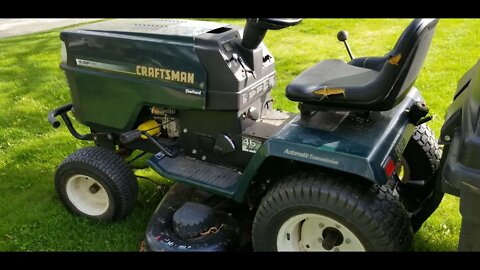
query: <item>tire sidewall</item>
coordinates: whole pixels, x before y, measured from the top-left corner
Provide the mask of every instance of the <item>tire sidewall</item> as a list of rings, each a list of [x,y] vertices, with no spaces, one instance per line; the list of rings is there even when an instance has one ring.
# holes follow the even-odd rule
[[[422,148],[416,141],[412,140],[410,145],[409,143],[406,148],[402,156],[410,168],[410,179],[426,179],[434,173],[434,169],[433,169],[429,160]],[[432,181],[435,179],[431,179]]]
[[[422,148],[417,142],[412,139],[410,143],[407,147],[402,156],[403,158],[410,168],[410,179],[428,179],[434,172],[432,168],[429,160]],[[436,179],[431,179],[424,187],[415,188],[411,187],[403,187],[403,189],[410,190],[415,190],[414,193],[406,192],[406,195],[417,195],[423,197],[428,190],[433,186]]]
[[[68,210],[77,215],[83,216],[88,218],[100,220],[109,220],[113,219],[115,215],[116,205],[116,201],[113,194],[112,190],[112,186],[105,180],[108,176],[100,172],[95,168],[83,163],[69,163],[61,165],[58,169],[55,179],[55,186],[60,197],[62,201],[67,207]],[[90,177],[94,179],[102,185],[106,192],[108,196],[109,201],[109,205],[107,209],[103,214],[95,216],[89,215],[85,213],[80,210],[73,204],[68,195],[66,189],[67,183],[70,178],[75,175],[85,175]]]

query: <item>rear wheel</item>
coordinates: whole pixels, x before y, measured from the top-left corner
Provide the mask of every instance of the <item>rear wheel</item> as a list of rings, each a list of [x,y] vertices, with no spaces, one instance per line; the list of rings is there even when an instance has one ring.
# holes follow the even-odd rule
[[[55,179],[55,187],[60,198],[68,210],[75,214],[98,220],[117,220],[126,216],[131,210],[136,200],[138,189],[138,184],[135,176],[123,159],[110,149],[95,146],[95,147],[82,148],[69,156],[60,164],[56,172]]]
[[[403,156],[397,166],[396,170],[401,182],[398,189],[402,202],[411,216],[411,220],[414,231],[418,231],[426,219],[435,211],[442,200],[444,194],[441,189],[439,181],[437,181],[436,173],[439,167],[442,152],[432,130],[425,124],[417,127],[405,149]]]
[[[408,215],[402,204],[398,200],[386,187],[362,183],[360,179],[348,179],[340,175],[328,175],[321,172],[309,172],[287,177],[276,184],[263,198],[256,213],[252,230],[253,248],[258,251],[391,251],[408,250],[412,247],[413,233]]]

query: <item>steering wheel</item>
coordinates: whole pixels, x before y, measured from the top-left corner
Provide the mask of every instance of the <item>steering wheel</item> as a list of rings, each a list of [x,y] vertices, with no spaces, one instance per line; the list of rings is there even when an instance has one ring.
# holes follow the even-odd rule
[[[267,30],[277,30],[296,25],[300,23],[303,19],[301,18],[248,18],[250,19],[246,19],[251,23],[252,23],[258,27]]]

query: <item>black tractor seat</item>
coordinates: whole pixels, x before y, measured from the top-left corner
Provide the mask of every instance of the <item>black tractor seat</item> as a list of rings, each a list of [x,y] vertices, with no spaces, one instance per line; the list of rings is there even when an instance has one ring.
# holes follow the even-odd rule
[[[437,19],[414,19],[400,37],[393,49],[383,57],[367,57],[355,59],[348,63],[341,60],[325,60],[303,72],[286,87],[286,95],[290,100],[320,107],[332,107],[345,110],[356,109],[375,111],[390,110],[407,95],[418,75],[430,46],[434,31],[438,21]]]
[[[344,88],[348,85],[358,87],[355,91],[349,88],[348,99],[362,100],[371,100],[375,91],[370,91],[373,89],[368,85],[378,77],[379,72],[371,69],[358,67],[348,64],[341,60],[325,60],[306,70],[291,83],[287,86],[287,97],[293,100],[305,102],[319,102],[326,98],[329,101],[340,101],[347,100],[346,91],[336,86],[341,86]]]

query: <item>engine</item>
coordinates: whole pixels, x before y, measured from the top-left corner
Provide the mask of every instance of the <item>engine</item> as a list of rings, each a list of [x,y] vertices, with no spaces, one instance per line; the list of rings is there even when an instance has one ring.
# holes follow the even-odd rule
[[[162,136],[174,138],[179,136],[178,121],[174,121],[183,111],[190,110],[195,111],[194,116],[203,111],[230,112],[235,114],[244,112],[262,97],[268,95],[275,83],[274,58],[263,43],[255,44],[256,48],[252,49],[245,48],[242,44],[241,27],[212,22],[168,19],[119,19],[81,26],[61,32],[62,48],[62,59],[61,68],[65,71],[74,107],[74,115],[79,122],[99,132],[125,132],[136,128],[143,123],[139,118],[145,121],[154,118],[162,127]],[[143,110],[152,106],[151,114]],[[182,115],[182,125],[186,124]],[[198,118],[191,121],[198,122]]]
[[[152,118],[157,122],[160,127],[160,134],[156,134],[165,136],[169,138],[179,138],[179,122],[177,116],[177,110],[172,108],[161,108],[152,106],[150,110]]]

